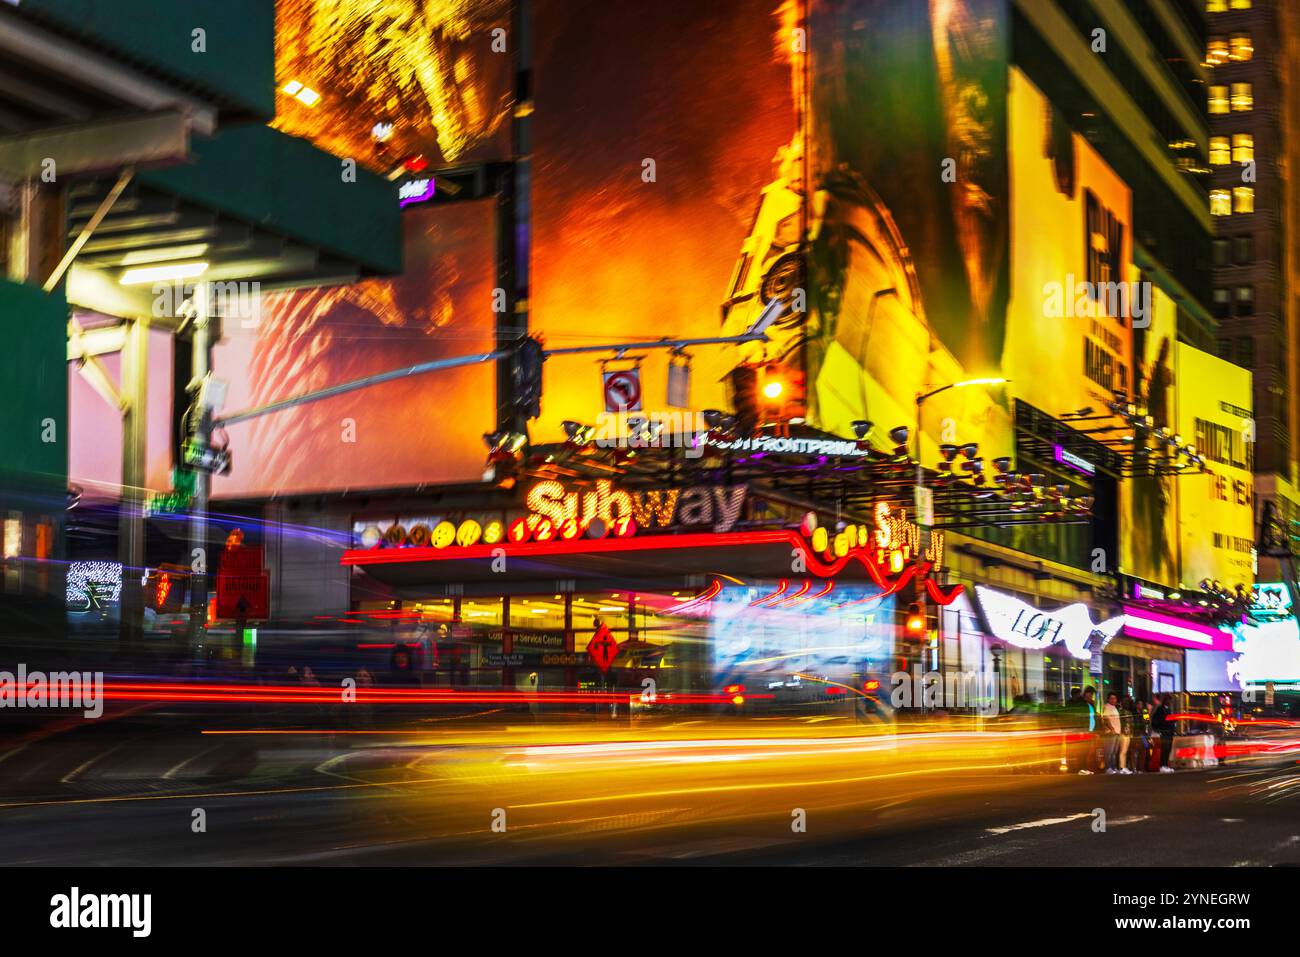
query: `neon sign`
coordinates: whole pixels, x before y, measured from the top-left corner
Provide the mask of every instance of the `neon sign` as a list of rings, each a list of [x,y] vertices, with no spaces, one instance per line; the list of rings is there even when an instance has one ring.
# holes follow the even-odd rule
[[[1059,643],[1064,645],[1073,657],[1086,660],[1092,657],[1091,639],[1095,633],[1100,633],[1106,642],[1114,638],[1126,621],[1123,615],[1094,624],[1087,605],[1076,603],[1054,610],[1042,610],[1010,595],[977,584],[975,591],[989,629],[997,638],[1015,646],[1033,650],[1041,650]]]
[[[435,179],[431,177],[411,180],[402,184],[399,190],[399,206],[403,208],[412,204],[426,201],[433,197],[435,190]]]
[[[923,559],[936,567],[942,567],[944,537],[941,532],[932,531],[930,545],[921,550],[921,528],[906,518],[905,509],[894,514],[887,503],[881,502],[876,505],[874,527],[852,523],[833,535],[823,526],[806,526],[804,530],[815,552],[822,553],[829,557],[845,557],[852,549],[863,548],[871,550],[877,564],[897,575],[913,559]]]
[[[610,480],[600,479],[591,488],[579,491],[567,489],[562,483],[552,480],[540,481],[529,487],[524,504],[532,515],[547,519],[553,528],[572,531],[568,537],[575,537],[598,521],[607,529],[612,527],[617,534],[632,534],[637,529],[678,526],[711,526],[715,532],[729,531],[739,518],[748,490],[745,484],[727,487],[699,485],[687,488],[633,492],[616,489]]]

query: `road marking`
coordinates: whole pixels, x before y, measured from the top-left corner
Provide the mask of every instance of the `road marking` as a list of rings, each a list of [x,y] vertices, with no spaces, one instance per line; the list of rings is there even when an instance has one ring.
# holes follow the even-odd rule
[[[1004,834],[1020,830],[1048,826],[1065,823],[1076,820],[1093,817],[1091,813],[1080,813],[1063,817],[1049,818],[1002,827],[986,828],[987,832],[993,834]]]
[[[171,780],[183,769],[190,764],[198,759],[219,749],[222,745],[219,744],[212,747],[195,753],[181,761],[162,774],[162,780]]]
[[[128,742],[123,742],[105,751],[100,752],[89,759],[60,779],[60,783],[67,784],[71,783],[83,772],[98,761],[119,750]]]

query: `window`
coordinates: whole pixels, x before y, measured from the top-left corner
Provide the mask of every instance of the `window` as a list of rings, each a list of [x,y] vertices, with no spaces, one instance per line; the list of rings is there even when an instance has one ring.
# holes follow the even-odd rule
[[[1229,43],[1226,37],[1220,35],[1216,36],[1210,36],[1207,40],[1206,64],[1212,67],[1220,65],[1227,62],[1229,58]]]
[[[1251,60],[1254,52],[1251,38],[1248,33],[1239,33],[1232,35],[1229,41],[1229,59],[1235,62],[1243,62]]]
[[[1254,260],[1254,237],[1250,235],[1235,236],[1232,241],[1234,262],[1238,265],[1251,264]]]
[[[1255,359],[1254,340],[1250,337],[1239,337],[1237,341],[1237,361],[1239,365],[1250,368],[1255,365]]]
[[[1206,0],[1206,13],[1220,13],[1227,12],[1228,8],[1228,0]]]
[[[1212,299],[1212,310],[1215,317],[1220,319],[1227,318],[1230,312],[1230,291],[1225,288],[1217,288],[1213,290]]]
[[[1252,162],[1254,158],[1254,148],[1253,133],[1238,133],[1232,136],[1232,161],[1237,164]]]
[[[1231,84],[1231,110],[1237,112],[1246,112],[1253,110],[1253,85],[1249,82],[1239,82]]]
[[[1255,191],[1253,187],[1244,187],[1236,187],[1232,190],[1233,202],[1233,212],[1239,214],[1254,213],[1254,197]]]
[[[1230,214],[1232,210],[1231,208],[1232,198],[1228,189],[1212,189],[1210,192],[1210,211],[1212,216],[1225,216]]]
[[[1224,339],[1218,340],[1217,345],[1217,354],[1219,358],[1232,362],[1233,358],[1232,339]]]
[[[1208,95],[1208,112],[1212,115],[1228,114],[1229,110],[1229,99],[1228,95],[1229,89],[1227,85],[1210,85]]]
[[[1230,241],[1227,239],[1217,238],[1212,241],[1212,265],[1217,267],[1230,265],[1231,261],[1230,256]]]
[[[1209,147],[1209,160],[1212,165],[1228,165],[1231,159],[1231,154],[1229,144],[1229,138],[1225,135],[1210,136]]]
[[[1233,10],[1247,10],[1252,8],[1252,0],[1230,0],[1230,8]]]
[[[1236,311],[1237,316],[1249,316],[1254,314],[1254,293],[1253,286],[1239,286],[1235,288]]]

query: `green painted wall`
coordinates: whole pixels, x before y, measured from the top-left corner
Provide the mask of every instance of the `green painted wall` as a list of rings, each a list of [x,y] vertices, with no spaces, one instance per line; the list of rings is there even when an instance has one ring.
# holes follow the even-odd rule
[[[53,504],[57,515],[64,508],[67,482],[68,383],[66,353],[67,305],[62,293],[44,294],[40,289],[0,279],[0,416],[0,503],[4,507],[49,510]]]
[[[18,10],[111,55],[165,76],[193,92],[214,99],[224,110],[267,121],[275,114],[275,5],[273,0],[23,0]],[[193,30],[204,29],[206,52],[194,52]]]

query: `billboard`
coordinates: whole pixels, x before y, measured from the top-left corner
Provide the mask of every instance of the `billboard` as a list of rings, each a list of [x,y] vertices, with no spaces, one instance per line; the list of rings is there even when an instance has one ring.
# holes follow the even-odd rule
[[[440,358],[492,351],[496,318],[492,311],[494,214],[491,201],[443,206],[416,206],[403,213],[406,272],[401,277],[265,295],[256,322],[227,322],[214,353],[214,374],[231,382],[224,409],[227,414],[378,373]],[[214,478],[213,494],[222,497],[254,497],[355,488],[391,488],[430,483],[479,482],[486,454],[481,437],[495,422],[495,366],[487,363],[403,378],[234,424],[226,430],[233,455],[232,473]]]
[[[878,442],[895,425],[914,425],[916,394],[967,378],[997,376],[1005,343],[1010,261],[1009,226],[1010,187],[1006,143],[1009,10],[1004,0],[922,3],[905,0],[817,0],[810,13],[809,117],[803,135],[789,150],[802,160],[803,177],[789,176],[801,188],[806,179],[813,192],[808,206],[809,262],[807,321],[788,327],[783,352],[802,347],[806,358],[810,422],[828,431],[850,436],[854,420],[875,421]],[[1009,407],[1004,390],[972,387],[945,393],[926,404],[923,428],[927,440],[978,441],[988,454],[1010,453]]]
[[[1122,484],[1120,499],[1122,534],[1120,538],[1120,571],[1127,575],[1175,588],[1180,582],[1177,494],[1180,484],[1187,481],[1170,475],[1133,476]],[[1174,363],[1177,340],[1177,311],[1175,302],[1162,290],[1152,287],[1152,306],[1148,326],[1134,330],[1133,403],[1147,409],[1157,426],[1173,427],[1175,419]]]
[[[513,103],[513,62],[508,54],[511,0],[466,0],[412,3],[407,0],[276,0],[276,72],[281,84],[275,126],[292,135],[307,138],[326,151],[384,172],[413,156],[434,167],[483,160],[508,158],[510,151],[510,119]]]
[[[1131,318],[1139,314],[1145,322],[1149,298],[1132,263],[1132,191],[1083,136],[1067,127],[1062,115],[1018,68],[1009,72],[1011,180],[1015,202],[1011,205],[1012,281],[1001,370],[1016,397],[1055,417],[1087,408],[1103,416],[1116,391],[1130,391],[1132,362]]]
[[[1254,423],[1252,408],[1252,376],[1250,371],[1179,342],[1175,347],[1175,379],[1177,394],[1177,429],[1186,441],[1191,441],[1205,462],[1208,473],[1178,478],[1178,520],[1180,529],[1182,582],[1190,586],[1208,578],[1230,588],[1240,583],[1249,587],[1254,581],[1255,559],[1253,492]]]
[[[650,16],[642,6],[595,0],[542,0],[535,6],[531,305],[530,324],[550,349],[675,337],[718,336],[720,309],[762,193],[773,178],[774,157],[789,143],[797,122],[791,77],[798,72],[795,34],[799,3],[776,0],[661,0]],[[655,352],[603,366],[608,373],[638,365],[642,416],[678,409],[726,408],[728,400],[722,380],[739,359],[735,347],[706,346],[691,351],[690,393],[668,403],[669,355]],[[542,419],[533,424],[533,439],[562,440],[561,422],[567,419],[595,425],[606,409],[600,362],[592,355],[555,356],[547,361]]]

